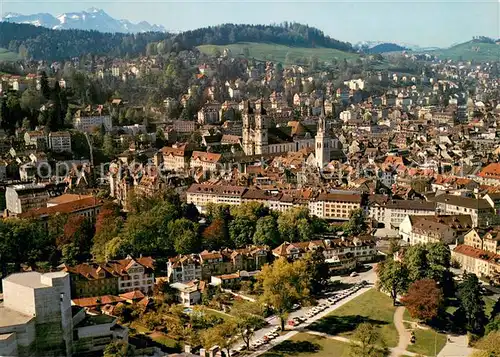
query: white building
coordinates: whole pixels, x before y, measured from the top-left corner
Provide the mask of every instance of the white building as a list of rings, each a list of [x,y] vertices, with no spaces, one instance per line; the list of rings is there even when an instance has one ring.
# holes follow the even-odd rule
[[[6,189],[6,207],[9,213],[15,215],[20,214],[34,208],[45,207],[47,202],[50,198],[50,195],[45,184],[20,184],[18,185],[8,186]]]
[[[78,112],[74,119],[73,124],[75,129],[81,131],[91,133],[100,129],[103,125],[107,133],[112,130],[112,121],[111,116],[107,115],[103,115],[81,116]]]
[[[10,275],[2,281],[4,302],[0,307],[0,356],[71,356],[72,352],[73,328],[69,274],[61,272],[42,274],[36,272],[29,272]]]
[[[72,151],[71,142],[71,137],[70,133],[65,131],[60,131],[62,132],[53,132],[49,133],[49,147],[52,151],[57,152],[70,152]]]
[[[181,283],[179,282],[171,284],[170,286],[177,291],[177,296],[178,302],[182,304],[187,307],[197,304],[201,301],[201,294],[198,288],[198,281],[189,281],[191,282]]]
[[[200,261],[198,256],[194,255],[185,256],[180,254],[178,257],[170,258],[167,264],[167,273],[168,281],[172,283],[182,282],[182,283],[194,280],[202,280],[202,270]]]

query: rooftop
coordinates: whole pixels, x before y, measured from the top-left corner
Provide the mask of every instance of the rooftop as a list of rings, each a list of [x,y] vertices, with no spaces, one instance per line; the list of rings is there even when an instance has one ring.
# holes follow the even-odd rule
[[[35,317],[22,314],[14,310],[4,307],[3,304],[0,304],[0,329],[8,326],[12,326],[26,324]]]

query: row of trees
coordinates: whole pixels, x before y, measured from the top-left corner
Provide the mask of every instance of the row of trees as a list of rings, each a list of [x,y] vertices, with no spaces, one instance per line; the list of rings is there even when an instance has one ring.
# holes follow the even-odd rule
[[[427,323],[447,323],[445,307],[451,303],[455,303],[458,307],[452,317],[453,322],[452,327],[471,332],[478,335],[482,335],[486,329],[488,331],[497,329],[500,324],[497,319],[498,311],[493,311],[489,319],[485,316],[485,305],[481,295],[480,283],[476,275],[464,273],[462,281],[456,287],[450,271],[450,251],[444,244],[440,243],[410,246],[405,252],[401,261],[394,260],[392,254],[383,262],[378,265],[377,269],[379,288],[389,293],[395,303],[399,296],[407,308],[411,316]]]
[[[15,53],[19,53],[26,59],[58,60],[78,57],[83,54],[90,53],[101,55],[108,55],[112,57],[119,57],[127,55],[134,56],[145,53],[146,45],[151,42],[158,41],[170,36],[168,34],[151,32],[138,34],[104,33],[96,31],[72,30],[56,30],[24,24],[19,24],[7,22],[0,22],[0,47],[6,48]]]

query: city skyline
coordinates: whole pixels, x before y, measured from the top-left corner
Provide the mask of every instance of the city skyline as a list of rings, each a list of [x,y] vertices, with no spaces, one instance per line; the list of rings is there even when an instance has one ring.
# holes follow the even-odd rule
[[[468,1],[442,1],[438,2],[420,1],[356,1],[352,2],[342,1],[329,2],[281,1],[266,2],[258,1],[247,1],[240,3],[229,1],[190,1],[180,2],[157,0],[126,2],[113,0],[105,2],[61,0],[55,1],[40,1],[2,0],[0,4],[0,13],[13,12],[27,14],[45,12],[56,15],[67,12],[77,12],[93,7],[102,9],[112,17],[136,22],[147,21],[153,24],[163,25],[168,31],[183,31],[226,23],[271,24],[285,21],[302,23],[319,28],[332,38],[353,43],[364,41],[380,41],[412,44],[424,47],[446,47],[469,40],[474,36],[488,36],[496,39],[500,37],[500,3],[493,1],[472,2]]]

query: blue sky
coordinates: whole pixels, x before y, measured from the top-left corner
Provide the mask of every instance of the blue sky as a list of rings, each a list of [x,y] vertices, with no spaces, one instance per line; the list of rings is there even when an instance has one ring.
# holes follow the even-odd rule
[[[290,21],[305,23],[319,28],[332,37],[353,43],[365,40],[374,40],[403,42],[425,46],[448,46],[452,44],[466,41],[477,35],[500,38],[500,0],[445,0],[433,1],[429,0],[417,1],[402,0],[382,1],[368,0],[316,1],[250,0],[230,1],[226,0],[210,1],[127,0],[89,1],[65,0],[0,0],[0,13],[13,12],[28,14],[39,12],[48,12],[56,15],[63,12],[78,11],[93,7],[101,8],[115,18],[123,18],[135,22],[144,20],[163,25],[169,30],[178,31],[229,22],[269,24]]]

